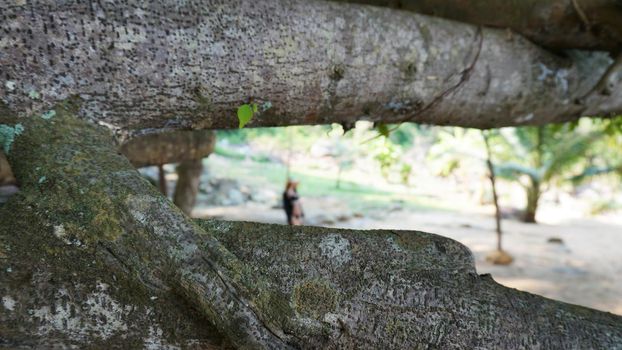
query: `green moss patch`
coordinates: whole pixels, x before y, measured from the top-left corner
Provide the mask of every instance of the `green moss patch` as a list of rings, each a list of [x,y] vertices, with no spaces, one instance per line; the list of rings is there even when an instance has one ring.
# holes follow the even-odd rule
[[[325,280],[308,280],[295,286],[292,296],[294,308],[297,312],[305,316],[320,320],[324,317],[325,314],[336,309],[338,304],[338,296],[337,291],[330,286]]]

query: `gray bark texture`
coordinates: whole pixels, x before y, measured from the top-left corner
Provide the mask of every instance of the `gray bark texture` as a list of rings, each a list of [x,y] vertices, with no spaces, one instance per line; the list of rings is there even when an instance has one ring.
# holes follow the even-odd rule
[[[467,23],[509,29],[521,34],[539,45],[553,49],[573,49],[619,51],[622,47],[622,3],[617,0],[528,0],[518,1],[496,0],[474,0],[470,1],[456,0],[332,0],[334,1],[360,3],[413,11],[424,14],[447,18]]]
[[[583,115],[611,116],[622,112],[622,96],[620,68],[608,73],[609,95],[594,89],[614,60],[607,53],[571,51],[560,54],[549,52],[521,37],[506,32],[387,8],[317,1],[287,0],[206,0],[145,2],[133,0],[122,3],[42,0],[0,3],[0,102],[0,110],[12,111],[23,119],[33,115],[49,116],[54,113],[53,106],[60,101],[78,97],[84,101],[77,115],[121,131],[140,133],[156,129],[187,128],[237,128],[236,108],[245,103],[256,103],[260,108],[248,126],[270,126],[340,122],[348,125],[359,119],[392,122],[408,121],[484,128],[571,120]]]
[[[55,106],[56,114],[53,118],[29,118],[10,149],[9,160],[22,186],[21,191],[0,209],[0,345],[12,348],[166,348],[173,345],[188,349],[221,347],[282,349],[287,348],[384,348],[447,349],[474,348],[611,349],[622,348],[622,317],[521,292],[498,285],[490,277],[476,275],[471,254],[463,245],[446,238],[421,232],[389,231],[358,231],[207,221],[192,222],[137,173],[126,159],[118,154],[107,129],[87,123],[74,115],[81,108],[72,101]]]
[[[145,180],[117,150],[108,129],[138,135],[161,129],[188,128],[224,128],[237,126],[236,108],[246,102],[260,106],[250,126],[349,123],[361,118],[390,122],[402,120],[481,127],[548,122],[592,114],[607,115],[621,111],[618,66],[604,53],[570,52],[564,57],[550,53],[517,36],[508,38],[504,32],[389,9],[321,2],[266,0],[125,2],[17,1],[0,3],[0,137],[21,191],[0,209],[0,346],[11,348],[215,348],[219,347],[283,349],[290,348],[560,348],[622,348],[622,317],[507,289],[475,273],[471,254],[463,245],[446,238],[419,232],[339,230],[191,220]],[[605,72],[609,95],[598,90]]]

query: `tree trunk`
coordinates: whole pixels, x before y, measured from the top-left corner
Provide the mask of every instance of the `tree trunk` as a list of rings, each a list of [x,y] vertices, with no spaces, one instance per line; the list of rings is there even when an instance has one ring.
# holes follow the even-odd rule
[[[10,155],[11,165],[23,188],[2,209],[3,250],[9,259],[2,261],[4,268],[17,271],[3,288],[32,281],[32,285],[47,284],[47,298],[35,297],[37,291],[20,295],[13,289],[11,295],[15,305],[25,305],[20,314],[3,310],[2,326],[8,327],[6,338],[17,331],[18,338],[26,338],[25,334],[38,335],[41,342],[59,332],[72,341],[97,337],[107,340],[127,328],[135,309],[143,308],[142,318],[149,318],[159,300],[172,292],[181,296],[237,348],[287,348],[286,337],[279,317],[267,310],[274,305],[268,301],[281,299],[215,239],[198,228],[141,176],[117,150],[105,129],[77,119],[74,115],[77,106],[57,105],[54,118],[30,118],[23,123],[24,132],[17,138]],[[109,331],[104,327],[92,335],[80,333],[80,322],[91,322],[96,328],[102,317],[119,326]],[[21,268],[20,258],[35,265],[44,259],[51,271],[28,267]],[[152,331],[157,339],[166,327],[174,333],[177,326],[157,323]],[[118,283],[117,273],[103,274],[108,263],[124,274]],[[69,283],[80,273],[88,274],[78,280],[76,288]],[[143,328],[135,330],[136,336],[149,337]],[[131,289],[137,284],[143,285],[134,298]],[[73,254],[93,258],[73,261]],[[100,274],[90,275],[93,268],[99,268]],[[83,287],[85,291],[73,293],[77,287]],[[90,310],[82,313],[81,306]],[[30,241],[19,241],[31,236]],[[157,297],[149,305],[152,296]]]
[[[185,214],[190,215],[196,203],[196,200],[199,189],[200,179],[203,169],[202,160],[189,160],[181,163],[176,167],[178,178],[175,189],[174,200],[174,204],[178,206]]]
[[[121,145],[120,150],[130,161],[136,167],[157,165],[159,169],[159,184],[161,193],[167,195],[166,182],[162,165],[170,163],[181,163],[177,168],[178,180],[174,195],[174,203],[185,213],[189,215],[194,207],[199,187],[199,182],[202,169],[202,159],[207,157],[214,151],[216,140],[215,132],[208,130],[184,130],[178,131],[149,134],[135,137]]]
[[[233,253],[260,273],[268,277],[281,292],[288,295],[296,313],[318,327],[326,327],[327,342],[317,348],[417,349],[422,348],[453,349],[508,349],[531,348],[556,349],[605,348],[618,346],[622,340],[622,317],[604,313],[598,322],[593,310],[555,301],[499,285],[490,276],[476,274],[472,254],[467,248],[451,239],[421,232],[386,230],[360,231],[313,227],[298,227],[294,229],[278,225],[197,220],[201,227],[212,233]],[[604,334],[607,328],[614,338],[611,343],[580,339],[592,333]]]
[[[523,221],[527,223],[536,223],[536,214],[538,206],[539,199],[541,194],[540,189],[540,183],[536,180],[530,178],[530,184],[526,189],[527,201]]]
[[[447,238],[419,232],[338,230],[210,221],[192,222],[148,184],[117,151],[105,130],[75,118],[72,111],[58,105],[53,119],[31,118],[24,123],[24,132],[17,138],[9,160],[23,189],[0,209],[0,289],[3,305],[0,309],[0,339],[9,346],[27,348],[75,347],[115,347],[220,346],[225,340],[239,348],[418,348],[422,347],[451,348],[614,348],[622,342],[622,317],[550,300],[497,285],[490,277],[476,275],[471,254],[464,246]]]
[[[167,185],[165,170],[164,169],[163,164],[157,165],[158,169],[158,186],[161,194],[166,197],[168,196]]]
[[[35,5],[9,2],[1,3],[0,78],[0,110],[11,110],[22,119],[35,115],[52,117],[56,103],[73,97],[83,100],[78,115],[108,126],[123,134],[175,128],[237,128],[236,110],[244,103],[257,103],[258,109],[248,126],[347,123],[360,119],[388,122],[406,121],[485,128],[569,120],[585,115],[607,116],[622,113],[622,79],[612,79],[611,95],[592,90],[613,61],[607,53],[569,52],[560,55],[546,51],[520,36],[508,36],[507,32],[391,9],[321,1],[283,0],[179,1],[169,0],[149,3],[133,0],[121,4],[106,2],[49,1]],[[8,123],[5,114],[0,112],[0,123]]]
[[[481,132],[485,145],[487,157],[486,162],[489,174],[493,196],[493,201],[495,208],[495,220],[497,236],[497,250],[502,252],[502,236],[501,217],[501,213],[498,201],[498,197],[496,187],[496,178],[493,164],[492,159],[492,153],[490,147],[488,134],[484,131]]]
[[[536,214],[541,193],[541,179],[529,175],[529,182],[526,188],[526,196],[527,201],[523,221],[527,223],[536,223]],[[534,166],[539,172],[542,168],[544,163],[543,158],[544,133],[545,131],[543,126],[537,127],[535,136],[536,138],[534,161]]]
[[[332,0],[343,2],[350,2],[383,6],[413,11],[424,14],[442,17],[468,23],[510,29],[525,36],[534,42],[545,47],[555,49],[578,49],[618,51],[622,48],[622,7],[619,1],[613,0],[525,0],[518,2],[502,0],[480,0],[474,1],[452,0]]]

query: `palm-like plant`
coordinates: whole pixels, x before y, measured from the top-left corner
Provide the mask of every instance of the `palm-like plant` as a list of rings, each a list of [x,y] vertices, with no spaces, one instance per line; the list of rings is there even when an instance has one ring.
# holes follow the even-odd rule
[[[498,141],[504,146],[505,150],[500,157],[500,161],[495,166],[495,173],[500,177],[519,182],[525,189],[527,202],[523,218],[525,222],[536,223],[535,217],[540,197],[554,180],[562,179],[562,175],[585,159],[585,155],[590,147],[602,134],[602,130],[590,130],[584,131],[569,124],[528,127],[523,127],[502,129],[498,134]]]
[[[617,173],[620,179],[622,176],[622,116],[609,119],[595,120],[594,122],[602,128],[604,132],[603,137],[592,148],[588,160],[588,164],[582,173],[574,174],[570,179],[573,184],[577,184],[591,177],[601,175],[613,173]]]

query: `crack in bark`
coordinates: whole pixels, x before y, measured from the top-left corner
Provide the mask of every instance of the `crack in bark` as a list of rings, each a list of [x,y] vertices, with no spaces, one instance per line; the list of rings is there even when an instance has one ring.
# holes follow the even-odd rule
[[[602,75],[596,84],[586,93],[580,97],[575,100],[575,104],[583,105],[584,104],[581,114],[590,107],[584,105],[586,100],[590,97],[596,94],[601,95],[607,96],[611,95],[611,91],[608,85],[610,77],[618,72],[622,71],[622,53],[620,53],[613,62],[609,66]]]
[[[129,264],[117,254],[115,253],[113,249],[101,243],[97,244],[114,259],[113,260],[117,261],[121,266],[127,273],[139,272],[132,268],[131,268]],[[170,288],[163,284],[160,284],[146,280],[140,273],[135,273],[137,274],[133,274],[138,280],[142,284],[146,287],[150,289],[155,290],[162,292],[166,292],[170,290]]]
[[[461,77],[458,83],[442,92],[433,98],[432,101],[418,110],[412,115],[404,120],[394,127],[388,130],[388,134],[398,129],[402,123],[410,121],[421,115],[432,108],[444,99],[446,96],[455,91],[469,79],[479,58],[483,43],[483,35],[482,26],[477,26],[476,38],[479,37],[478,49],[474,58],[469,66],[460,72]],[[486,87],[485,91],[488,91],[491,78],[490,75],[490,70],[487,65]],[[378,135],[363,142],[366,143],[383,135]],[[447,80],[451,78],[450,76]]]
[[[431,109],[445,98],[446,96],[455,91],[469,79],[479,58],[481,51],[483,43],[483,34],[482,27],[478,25],[477,29],[475,42],[479,37],[478,47],[475,56],[469,66],[467,66],[464,70],[460,72],[461,77],[458,83],[450,87],[433,98],[433,100],[427,105],[422,108],[413,115],[406,120],[405,121],[411,120],[420,115],[424,112]]]
[[[245,298],[240,297],[236,287],[230,284],[222,275],[219,269],[210,260],[203,256],[201,256],[201,260],[207,264],[209,268],[215,272],[221,282],[225,287],[231,296],[235,299],[241,304],[248,308],[248,310],[252,312],[256,320],[270,333],[276,338],[283,342],[285,346],[284,348],[291,348],[287,344],[289,340],[282,337],[286,334],[283,330],[277,328],[270,323],[264,321],[263,317],[260,317],[260,313],[252,303],[247,301]]]
[[[572,0],[573,7],[576,12],[585,26],[586,27],[586,31],[591,31],[591,25],[589,20],[587,16],[581,7],[578,2],[578,0]]]

